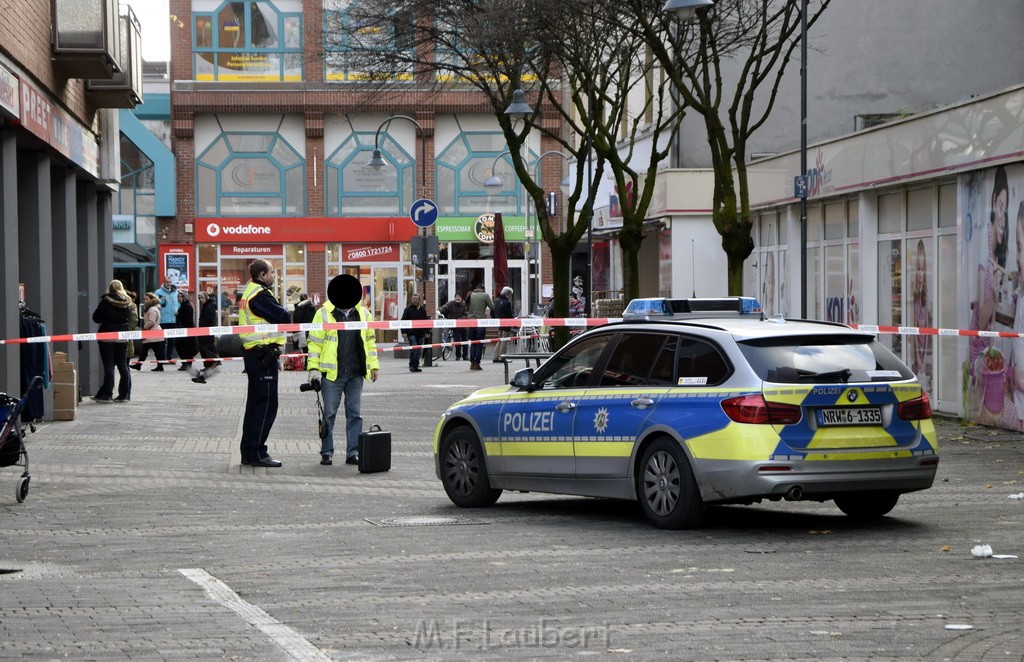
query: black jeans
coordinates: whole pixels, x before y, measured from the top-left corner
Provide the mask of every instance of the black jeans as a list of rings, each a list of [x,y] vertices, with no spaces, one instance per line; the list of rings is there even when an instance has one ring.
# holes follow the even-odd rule
[[[114,379],[115,367],[119,375],[118,390],[118,397],[124,399],[130,398],[131,390],[131,377],[127,361],[127,342],[113,342],[99,341],[98,345],[103,371],[103,381],[96,394],[97,398],[105,399],[113,397]]]

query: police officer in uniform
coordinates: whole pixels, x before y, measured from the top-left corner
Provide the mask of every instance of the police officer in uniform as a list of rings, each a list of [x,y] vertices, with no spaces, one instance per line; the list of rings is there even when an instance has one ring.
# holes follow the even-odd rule
[[[278,406],[278,388],[279,358],[286,341],[285,332],[270,333],[250,332],[239,334],[242,342],[244,364],[248,380],[248,388],[240,447],[242,465],[270,467],[281,467],[282,463],[269,456],[266,442],[276,417]],[[290,315],[274,295],[272,288],[276,279],[276,269],[265,260],[257,259],[250,264],[251,281],[247,284],[239,302],[239,324],[243,326],[267,324],[290,324]]]

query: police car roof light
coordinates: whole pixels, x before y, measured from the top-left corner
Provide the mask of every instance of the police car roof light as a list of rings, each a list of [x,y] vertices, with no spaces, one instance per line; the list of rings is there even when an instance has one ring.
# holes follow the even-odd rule
[[[716,317],[732,317],[754,315],[759,315],[763,312],[758,301],[752,297],[687,298],[675,299],[658,298],[631,299],[623,314],[623,319],[631,320],[646,319],[651,320],[659,318],[676,319]]]

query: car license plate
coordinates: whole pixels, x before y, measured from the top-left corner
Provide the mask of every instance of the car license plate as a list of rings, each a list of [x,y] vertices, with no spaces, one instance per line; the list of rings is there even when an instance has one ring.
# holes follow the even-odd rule
[[[844,426],[867,425],[882,425],[882,417],[880,408],[874,407],[846,407],[844,408],[823,408],[818,410],[817,417],[819,426]]]

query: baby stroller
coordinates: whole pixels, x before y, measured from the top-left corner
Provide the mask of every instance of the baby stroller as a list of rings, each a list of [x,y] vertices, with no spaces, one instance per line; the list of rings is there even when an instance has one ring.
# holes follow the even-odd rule
[[[28,456],[24,442],[25,432],[20,419],[21,414],[32,392],[42,387],[42,376],[35,376],[32,380],[27,391],[20,400],[0,392],[0,467],[15,466],[21,466],[24,470],[16,486],[16,498],[19,503],[23,503],[28,493],[30,480]],[[34,434],[35,426],[30,423],[29,428]]]

